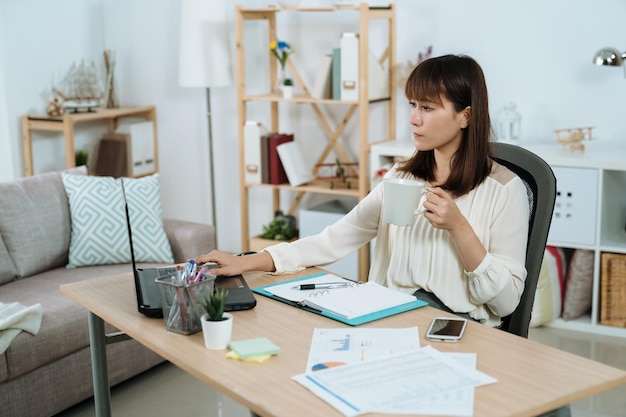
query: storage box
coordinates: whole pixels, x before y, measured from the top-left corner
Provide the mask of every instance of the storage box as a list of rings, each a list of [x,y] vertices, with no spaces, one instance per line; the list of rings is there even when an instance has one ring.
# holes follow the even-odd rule
[[[115,133],[109,136],[105,135],[104,138],[114,138],[116,133],[118,140],[126,140],[126,155],[128,163],[127,176],[136,177],[155,173],[154,125],[152,121],[138,121],[133,118],[127,118],[119,121],[117,129]]]
[[[626,254],[602,253],[601,258],[602,267],[601,278],[600,324],[618,327],[626,327]]]
[[[335,200],[306,209],[303,209],[299,211],[300,238],[316,234],[322,231],[325,227],[334,223],[340,219],[354,207],[356,203],[338,200]],[[359,279],[358,256],[358,251],[355,250],[343,258],[329,265],[321,265],[321,267],[342,277],[355,280]]]

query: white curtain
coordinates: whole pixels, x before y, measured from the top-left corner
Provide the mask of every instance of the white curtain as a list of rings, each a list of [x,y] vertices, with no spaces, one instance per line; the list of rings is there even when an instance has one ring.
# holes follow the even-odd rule
[[[13,159],[13,149],[11,143],[9,134],[7,106],[6,103],[4,67],[3,33],[0,29],[0,182],[13,180],[15,177]]]

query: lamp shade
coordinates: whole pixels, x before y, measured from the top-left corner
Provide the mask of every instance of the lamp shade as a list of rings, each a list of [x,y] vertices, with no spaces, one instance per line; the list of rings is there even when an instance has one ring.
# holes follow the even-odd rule
[[[231,65],[225,5],[226,0],[182,0],[181,4],[179,74],[179,85],[185,87],[219,87],[232,85]]]
[[[626,54],[621,54],[618,50],[611,48],[603,48],[596,53],[593,59],[593,63],[597,65],[616,66],[621,66],[624,58],[626,58]]]

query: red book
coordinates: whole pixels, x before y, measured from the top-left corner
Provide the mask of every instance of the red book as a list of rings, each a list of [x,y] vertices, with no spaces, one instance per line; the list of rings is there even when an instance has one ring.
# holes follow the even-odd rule
[[[277,151],[277,146],[294,140],[293,134],[288,134],[272,133],[267,138],[267,155],[268,177],[268,184],[280,184],[289,183],[288,178]]]

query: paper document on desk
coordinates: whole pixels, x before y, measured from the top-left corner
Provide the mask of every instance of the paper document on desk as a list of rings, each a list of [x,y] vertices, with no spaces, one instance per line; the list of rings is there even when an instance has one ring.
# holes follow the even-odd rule
[[[362,362],[391,356],[419,349],[420,345],[419,335],[417,326],[409,328],[314,328],[305,374],[336,366]],[[386,413],[405,414],[439,415],[469,417],[473,415],[474,403],[474,388],[468,388],[451,393],[436,395],[426,398],[421,398],[413,404],[405,404],[403,409],[395,408],[385,411]],[[475,369],[477,355],[472,353],[441,352],[447,357],[452,358],[471,369]]]
[[[310,390],[346,416],[351,417],[371,412],[414,413],[413,407],[433,396],[452,395],[457,392],[496,382],[494,378],[465,366],[431,347],[427,347],[401,354],[356,364],[333,367],[312,373],[296,375],[292,378]]]
[[[309,373],[335,366],[362,362],[408,352],[420,348],[420,341],[417,327],[409,328],[336,328],[314,329],[312,340],[305,373]]]
[[[420,399],[411,404],[402,404],[402,406],[394,406],[390,409],[385,411],[386,413],[401,414],[436,415],[462,417],[472,417],[474,413],[474,393],[475,389],[473,387],[451,392],[447,392]],[[442,352],[442,354],[457,361],[462,365],[475,370],[477,355],[474,353],[466,353]]]

